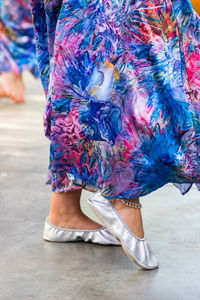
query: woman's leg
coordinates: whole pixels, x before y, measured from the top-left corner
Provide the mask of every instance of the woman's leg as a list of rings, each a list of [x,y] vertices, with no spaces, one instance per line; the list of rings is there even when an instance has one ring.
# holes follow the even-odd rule
[[[142,220],[141,210],[137,208],[134,208],[127,206],[119,200],[118,199],[116,200],[112,200],[113,205],[129,228],[137,237],[142,238],[144,237],[143,223]],[[133,199],[129,199],[127,200],[132,201],[135,203],[139,203],[139,198],[135,198]]]
[[[98,229],[99,228],[103,226],[95,222],[85,215],[81,210],[80,203],[80,199],[82,190],[80,188],[79,190],[63,193],[53,193],[52,196],[51,206],[49,216],[48,218],[50,222],[56,226],[63,228],[75,229],[90,230]]]

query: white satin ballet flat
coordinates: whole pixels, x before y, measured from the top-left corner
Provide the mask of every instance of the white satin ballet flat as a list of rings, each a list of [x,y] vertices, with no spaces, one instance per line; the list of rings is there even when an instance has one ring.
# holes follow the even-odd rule
[[[139,266],[145,269],[156,269],[159,265],[158,261],[145,237],[143,238],[139,238],[133,234],[120,216],[116,209],[114,207],[111,201],[103,197],[100,192],[96,192],[92,197],[89,197],[88,202],[89,205],[93,211],[110,232],[120,241],[124,251],[131,260]]]
[[[48,218],[46,218],[44,226],[43,237],[43,239],[52,242],[72,242],[79,241],[90,242],[103,245],[120,245],[119,241],[115,239],[115,237],[104,227],[101,228],[96,230],[82,230],[66,229],[58,227],[54,225],[49,222]]]

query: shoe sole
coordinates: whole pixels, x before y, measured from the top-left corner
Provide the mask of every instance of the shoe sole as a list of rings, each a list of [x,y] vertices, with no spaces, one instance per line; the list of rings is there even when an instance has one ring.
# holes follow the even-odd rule
[[[122,241],[121,241],[119,237],[117,237],[110,227],[106,225],[102,219],[98,214],[92,205],[89,201],[88,202],[87,200],[88,204],[95,215],[99,218],[102,223],[107,229],[110,233],[111,232],[114,237],[120,242],[122,247],[124,251],[131,261],[132,261],[138,266],[144,268],[142,269],[151,270],[158,268],[156,267],[148,267],[138,262],[134,257],[130,255]]]

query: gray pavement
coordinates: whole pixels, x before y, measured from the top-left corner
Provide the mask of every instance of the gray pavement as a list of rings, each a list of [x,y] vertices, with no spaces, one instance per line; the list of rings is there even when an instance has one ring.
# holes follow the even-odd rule
[[[160,269],[152,271],[144,271],[131,263],[120,247],[107,247],[83,243],[54,244],[43,241],[41,237],[44,220],[48,213],[51,192],[49,187],[44,184],[46,177],[48,162],[48,140],[43,136],[42,115],[45,101],[39,81],[34,80],[30,75],[26,73],[27,93],[27,105],[17,106],[7,99],[0,99],[0,217],[0,300],[83,300],[87,299],[116,300],[187,300],[200,299],[200,194],[194,187],[186,196],[181,196],[178,190],[172,185],[168,185],[147,196],[142,198],[145,231],[153,249],[159,258]],[[90,193],[84,192],[82,202],[83,209],[90,216],[95,218],[87,206],[85,200]]]

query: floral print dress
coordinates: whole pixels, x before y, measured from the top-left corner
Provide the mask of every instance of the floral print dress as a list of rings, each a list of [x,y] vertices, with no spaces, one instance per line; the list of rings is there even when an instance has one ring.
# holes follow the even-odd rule
[[[30,70],[34,76],[38,76],[38,71],[37,64],[34,41],[34,36],[31,13],[30,11],[29,2],[26,0],[0,0],[0,73],[5,72],[10,72],[18,74],[26,70]]]
[[[200,191],[200,20],[193,8],[190,0],[53,0],[31,0],[35,30],[38,59],[42,80],[47,97],[47,102],[44,116],[45,132],[50,141],[50,159],[48,183],[51,183],[53,192],[63,192],[83,187],[92,191],[100,190],[106,198],[131,198],[145,195],[171,182],[175,184],[184,195],[194,182]]]

